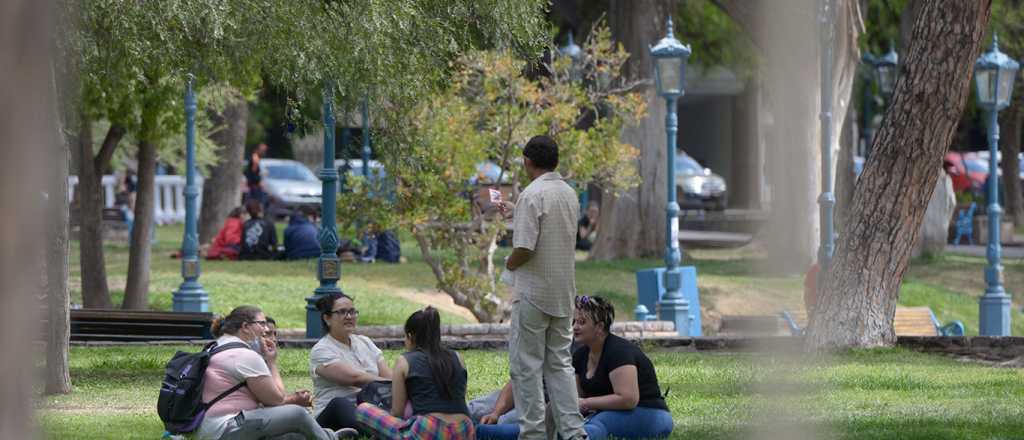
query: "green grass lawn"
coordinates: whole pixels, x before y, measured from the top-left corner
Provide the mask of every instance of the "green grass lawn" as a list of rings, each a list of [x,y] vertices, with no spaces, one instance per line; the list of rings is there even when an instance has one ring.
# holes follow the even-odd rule
[[[704,312],[731,314],[769,314],[784,309],[802,309],[802,276],[765,275],[759,268],[767,256],[748,247],[739,249],[688,249],[683,264],[697,267],[699,289]],[[305,299],[317,285],[315,260],[260,262],[203,261],[201,282],[210,294],[212,311],[223,314],[238,304],[258,304],[285,328],[305,328]],[[414,310],[437,301],[436,280],[411,240],[404,239],[403,254],[409,261],[404,264],[343,264],[340,286],[356,297],[362,324],[400,324]],[[986,264],[985,258],[946,255],[912,261],[901,288],[900,306],[930,306],[941,322],[962,320],[969,334],[977,334],[977,299],[984,291],[983,271]],[[635,271],[664,265],[660,259],[630,259],[612,262],[584,261],[577,262],[577,286],[580,293],[606,296],[615,304],[620,320],[631,316],[636,296]],[[153,309],[168,310],[171,306],[171,294],[181,282],[180,261],[168,257],[181,243],[182,225],[158,226],[153,252],[151,272],[150,304]],[[127,244],[109,242],[105,246],[109,283],[116,305],[122,299],[128,259]],[[1024,285],[1024,260],[1004,258],[1005,287],[1014,296],[1013,335],[1024,335],[1024,316],[1017,286]],[[73,242],[71,254],[72,303],[81,303],[77,242]],[[464,311],[441,308],[446,323],[463,323],[473,321]],[[499,258],[509,251],[499,248]]]
[[[762,438],[792,438],[792,430],[813,432],[816,438],[873,439],[977,439],[1024,438],[1024,374],[1021,370],[995,368],[895,349],[857,351],[830,359],[791,359],[745,354],[651,352],[662,388],[671,390],[667,399],[675,421],[674,439],[741,438],[756,432]],[[175,352],[175,347],[134,346],[130,347],[73,347],[70,358],[74,390],[70,395],[42,398],[36,406],[46,438],[106,439],[156,439],[163,431],[154,409],[164,362]],[[470,374],[468,394],[472,398],[499,387],[508,378],[507,353],[494,351],[463,352]],[[284,349],[279,361],[288,389],[311,387],[306,367],[308,352],[301,349]],[[398,352],[388,351],[385,355],[392,361]]]

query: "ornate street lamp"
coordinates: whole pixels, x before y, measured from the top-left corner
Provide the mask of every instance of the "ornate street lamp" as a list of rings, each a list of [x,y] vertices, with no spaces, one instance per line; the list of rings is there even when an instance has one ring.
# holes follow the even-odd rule
[[[324,295],[342,292],[336,284],[340,278],[340,261],[337,255],[339,240],[336,223],[336,196],[338,173],[334,166],[335,152],[334,134],[335,130],[335,119],[333,103],[333,84],[329,82],[324,86],[323,96],[324,151],[323,166],[319,171],[319,176],[322,181],[321,224],[319,235],[321,254],[318,260],[317,273],[320,285],[314,292],[313,296],[306,298],[306,337],[311,339],[320,338],[323,334],[319,311],[315,307],[316,301]]]
[[[677,117],[677,101],[684,93],[685,66],[691,52],[690,46],[681,44],[673,35],[673,25],[670,17],[667,22],[667,35],[650,48],[650,53],[654,60],[656,90],[666,101],[667,168],[667,185],[668,185],[665,259],[666,267],[664,271],[664,294],[658,302],[657,307],[660,319],[674,322],[679,335],[689,335],[691,319],[689,305],[683,294],[684,276],[691,278],[685,284],[695,286],[696,271],[692,267],[678,268],[681,257],[678,216],[679,210],[675,180],[675,168],[678,124]]]
[[[207,293],[198,281],[200,270],[198,253],[199,247],[197,229],[197,198],[200,193],[195,181],[196,177],[195,160],[195,115],[197,106],[193,87],[194,75],[188,74],[186,94],[184,99],[186,120],[186,186],[184,190],[185,200],[185,229],[182,246],[182,273],[183,281],[178,290],[173,293],[172,300],[172,309],[176,312],[209,312],[209,301]]]
[[[833,98],[832,81],[832,35],[834,19],[834,13],[831,0],[822,0],[820,8],[819,27],[821,54],[821,100],[820,104],[821,140],[821,193],[818,199],[819,206],[820,240],[817,258],[819,266],[818,289],[820,298],[820,291],[832,259],[835,245],[835,241],[833,211],[835,203],[835,198],[833,193],[832,146],[833,135],[832,130],[832,115],[831,110]]]
[[[370,129],[368,107],[368,101],[365,97],[361,104],[362,128],[362,174],[365,179],[369,180],[369,162],[371,154],[370,137]]]
[[[888,102],[893,93],[897,76],[898,58],[897,52],[895,52],[893,44],[890,41],[890,47],[889,52],[875,59],[874,67],[875,77],[881,93],[886,102]]]
[[[1011,317],[1010,312],[1011,302],[1002,285],[1003,269],[1001,262],[1000,225],[1002,209],[998,202],[997,154],[999,133],[998,120],[998,112],[1009,105],[1019,64],[998,49],[998,37],[994,35],[990,50],[981,56],[975,64],[975,81],[978,104],[989,113],[988,128],[989,158],[988,201],[987,212],[989,224],[987,254],[989,266],[985,269],[986,291],[979,301],[980,315],[979,333],[984,336],[1010,336]]]
[[[582,55],[582,49],[574,41],[572,30],[568,31],[568,36],[566,45],[559,48],[558,51],[560,56],[566,56],[571,59],[570,74],[570,78],[572,81],[576,81],[580,79],[580,62]]]

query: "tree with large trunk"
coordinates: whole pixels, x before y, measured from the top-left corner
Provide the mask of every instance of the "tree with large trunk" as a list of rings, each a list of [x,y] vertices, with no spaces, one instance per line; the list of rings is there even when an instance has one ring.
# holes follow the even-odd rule
[[[1021,151],[1022,136],[1024,136],[1024,80],[1017,79],[1012,101],[1009,107],[1000,113],[1000,134],[1001,168],[1004,187],[1003,196],[1006,219],[1012,220],[1016,227],[1024,226],[1024,195],[1021,188],[1024,184],[1019,177],[1020,173],[1020,162],[1017,158]],[[992,10],[992,28],[998,32],[1001,50],[1012,58],[1019,61],[1024,59],[1024,0],[1001,0],[993,3]]]
[[[642,179],[640,185],[617,195],[607,190],[602,196],[602,214],[599,219],[601,231],[610,231],[599,235],[591,253],[592,258],[603,259],[649,257],[663,254],[665,244],[665,232],[667,191],[666,146],[664,131],[665,104],[654,89],[653,82],[643,89],[647,103],[647,115],[636,125],[623,129],[622,142],[633,145],[641,151],[636,166]],[[608,17],[613,37],[630,55],[622,74],[630,81],[650,81],[654,69],[648,46],[665,36],[666,19],[672,15],[676,5],[675,1],[666,0],[648,1],[642,8],[630,0],[611,0]]]
[[[108,288],[103,245],[103,227],[104,191],[102,185],[103,172],[108,168],[115,149],[125,133],[124,128],[116,124],[110,126],[98,153],[94,154],[92,134],[92,123],[83,112],[77,120],[78,128],[76,143],[78,150],[78,183],[76,194],[78,209],[80,267],[83,305],[88,308],[110,308],[112,304]]]
[[[219,129],[210,135],[210,139],[220,146],[217,163],[209,171],[203,186],[202,203],[198,223],[199,243],[206,243],[213,239],[230,211],[240,204],[242,171],[248,116],[248,104],[244,98],[237,90],[233,90],[231,99],[222,111],[217,112],[212,110],[210,115],[213,123]]]
[[[55,149],[60,148],[53,109],[51,57],[54,52],[51,46],[54,29],[53,6],[50,2],[35,0],[13,0],[0,3],[0,83],[0,94],[7,103],[18,106],[16,111],[4,111],[0,117],[0,162],[6,166],[0,177],[0,244],[0,279],[4,280],[4,292],[0,296],[0,334],[4,334],[4,354],[0,359],[0,439],[26,439],[34,437],[36,414],[34,407],[33,387],[35,378],[33,337],[42,330],[38,311],[43,295],[40,264],[48,247],[46,234],[51,218],[47,217],[46,198],[66,204],[59,194],[45,194],[54,176]]]
[[[924,2],[914,22],[912,36],[889,109],[871,149],[872,153],[858,182],[844,234],[840,235],[830,270],[822,276],[817,307],[811,315],[806,344],[811,349],[889,345],[894,342],[893,320],[899,288],[926,209],[941,169],[941,160],[952,139],[969,94],[973,68],[989,18],[990,0],[947,0]]]

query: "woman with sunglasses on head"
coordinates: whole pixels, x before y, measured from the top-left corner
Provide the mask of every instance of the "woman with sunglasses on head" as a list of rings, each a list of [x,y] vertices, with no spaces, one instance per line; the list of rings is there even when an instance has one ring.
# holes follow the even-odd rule
[[[453,351],[442,346],[440,332],[440,317],[437,309],[429,306],[412,314],[405,323],[405,346],[407,350],[396,361],[393,372],[392,393],[392,406],[390,412],[368,403],[360,404],[357,410],[357,419],[365,426],[369,427],[378,438],[388,440],[425,439],[444,440],[475,440],[475,431],[465,400],[468,375],[461,358]],[[412,417],[404,418],[407,403],[411,404]]]
[[[259,308],[252,306],[238,306],[226,316],[215,319],[210,329],[217,338],[215,347],[225,347],[211,356],[203,378],[203,402],[211,403],[196,434],[199,439],[300,438],[326,440],[335,440],[338,434],[331,430],[320,427],[304,407],[310,405],[310,393],[304,390],[288,394],[285,390],[276,361],[278,355],[276,343],[266,338],[267,326],[266,316]]]
[[[319,424],[328,429],[359,428],[355,418],[356,396],[363,386],[378,380],[390,380],[392,375],[380,349],[367,337],[355,334],[359,314],[351,297],[343,293],[326,294],[316,302],[325,334],[313,347],[310,354],[309,367],[314,387],[313,414]]]
[[[576,342],[582,345],[574,352],[572,363],[576,374],[580,411],[588,418],[584,426],[590,440],[602,440],[610,436],[621,439],[666,438],[672,431],[673,421],[661,391],[653,364],[640,348],[628,341],[610,332],[615,313],[613,305],[602,297],[594,296],[578,296],[575,300],[575,316],[573,324],[573,333]]]

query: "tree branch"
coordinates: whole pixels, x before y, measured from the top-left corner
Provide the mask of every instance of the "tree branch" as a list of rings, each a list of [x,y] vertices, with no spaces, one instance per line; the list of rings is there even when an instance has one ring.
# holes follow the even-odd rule
[[[111,124],[101,146],[101,149],[93,160],[93,165],[97,175],[101,175],[109,162],[110,162],[117,145],[126,132],[125,128],[117,124]]]

